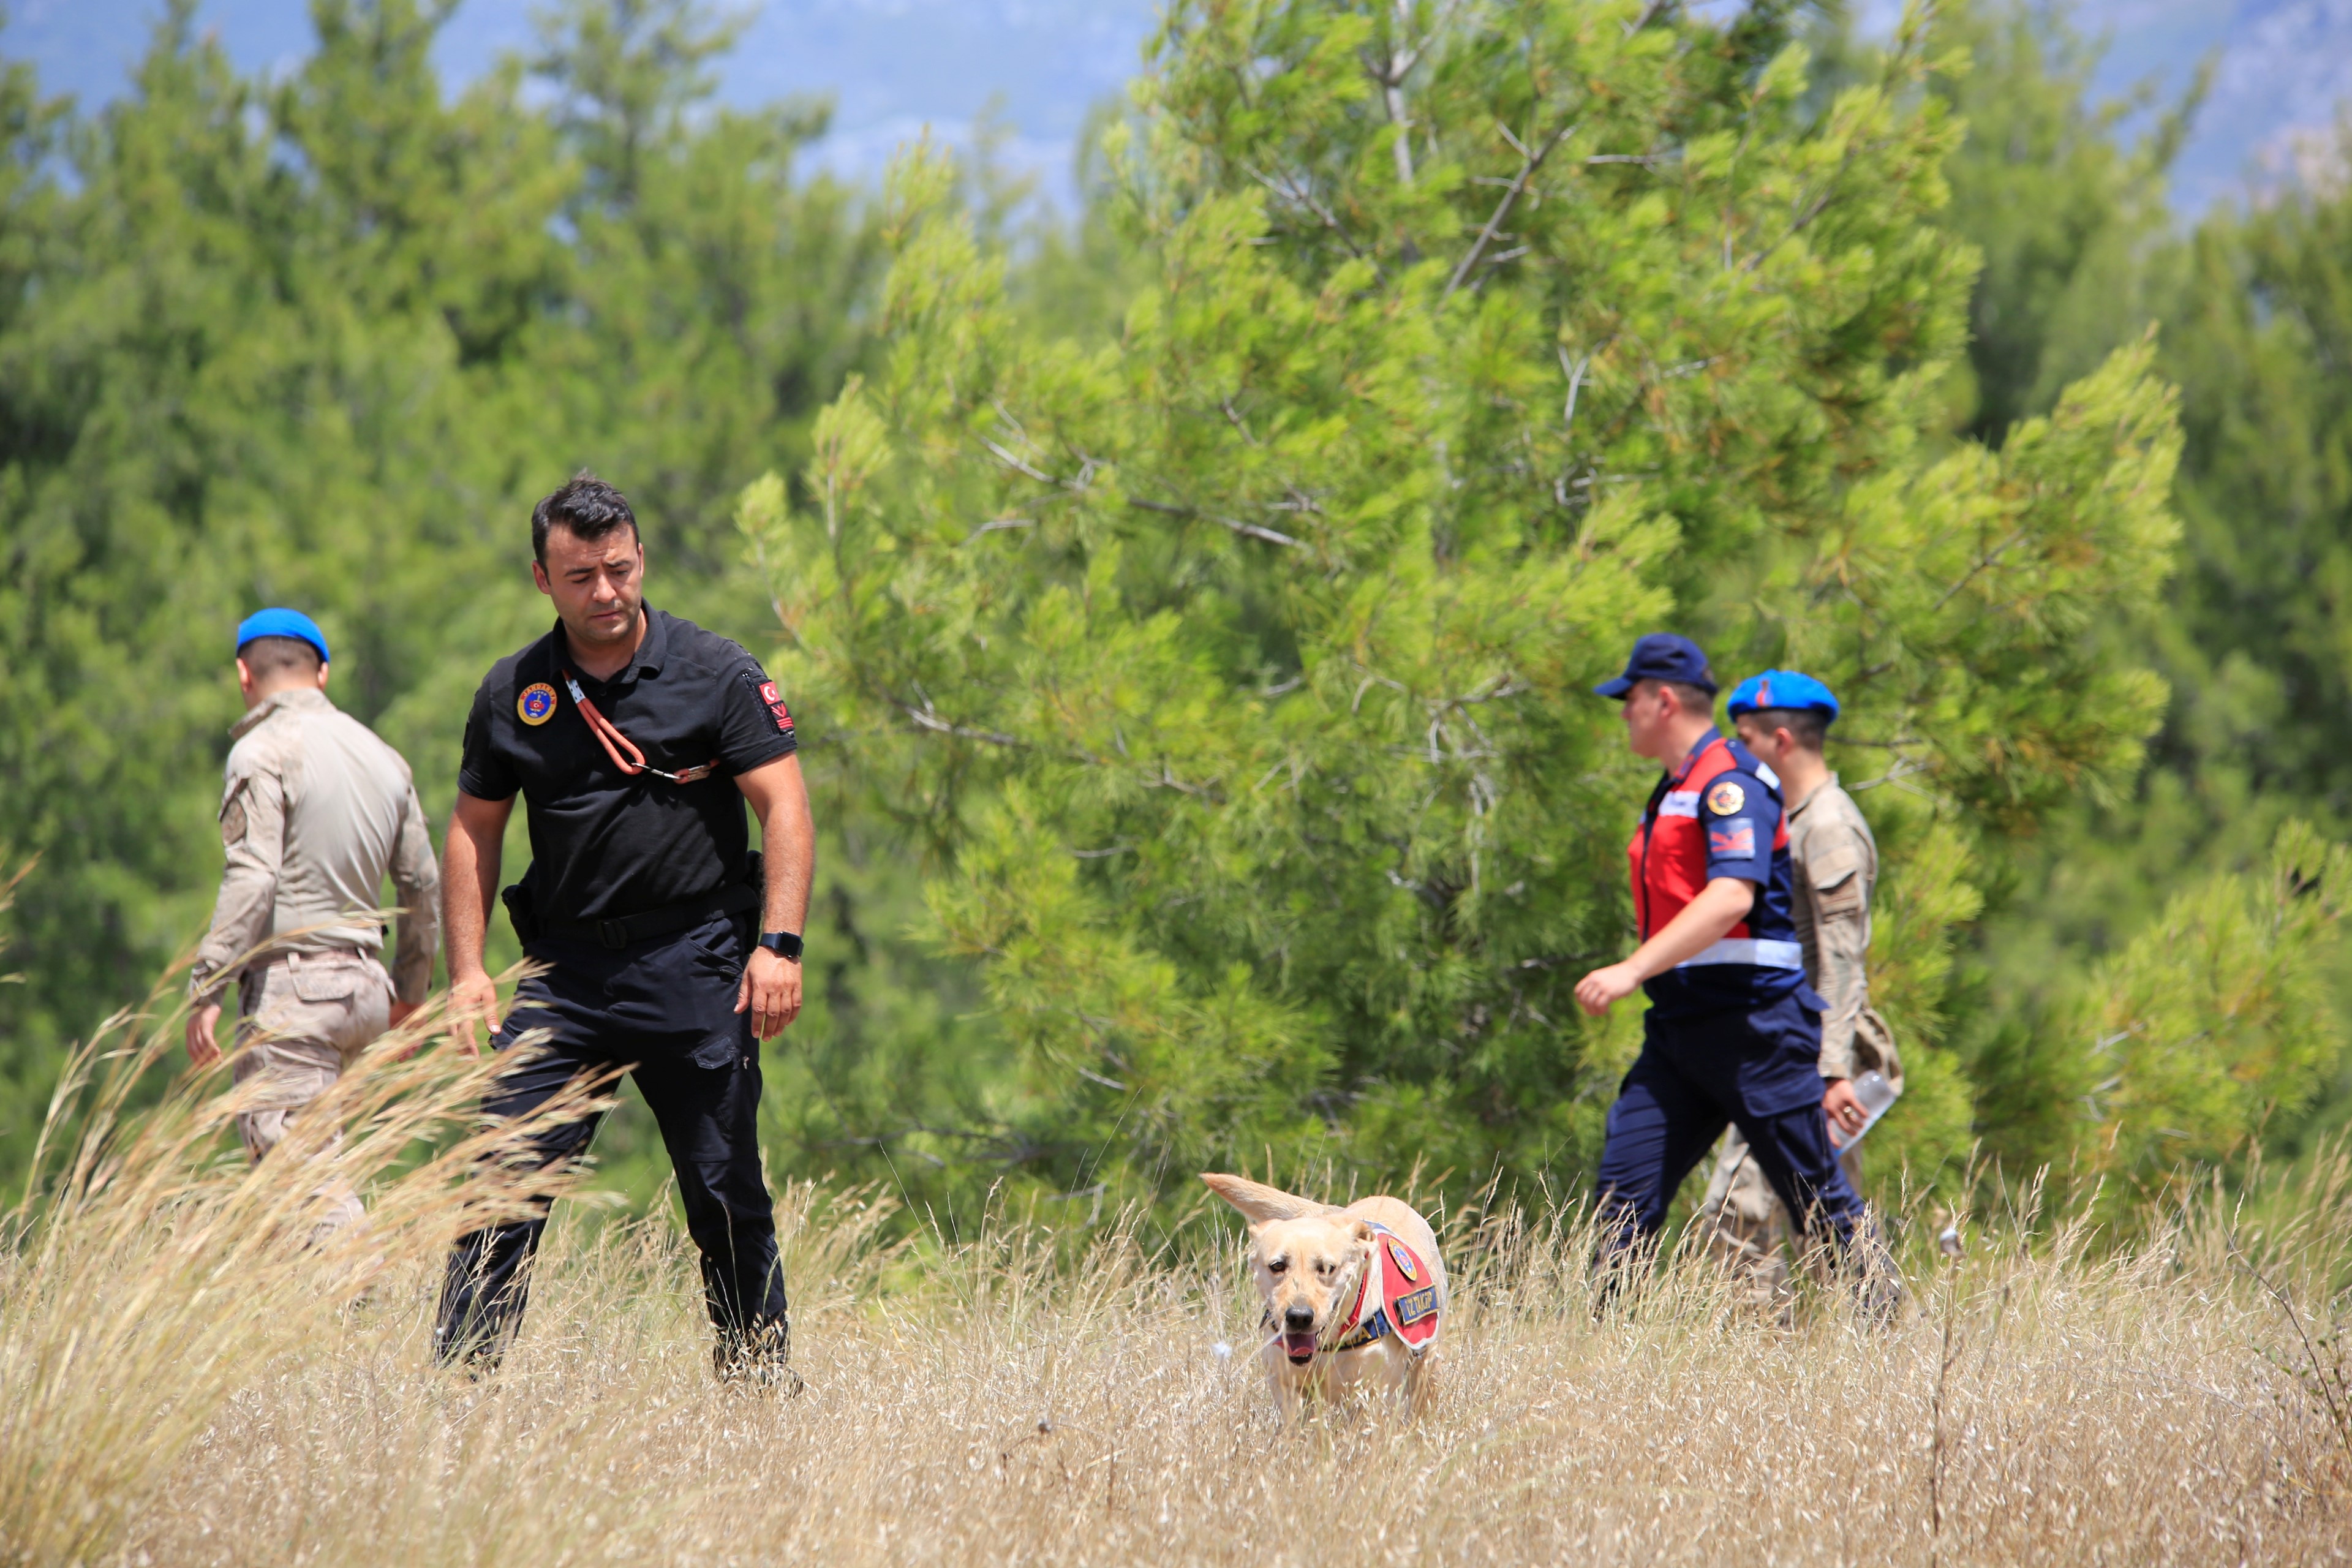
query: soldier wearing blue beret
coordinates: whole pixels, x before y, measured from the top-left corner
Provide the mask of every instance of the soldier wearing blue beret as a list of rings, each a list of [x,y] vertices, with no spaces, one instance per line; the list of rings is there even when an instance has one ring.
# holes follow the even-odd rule
[[[1827,685],[1804,673],[1769,669],[1740,683],[1726,706],[1743,743],[1777,773],[1787,799],[1794,919],[1808,982],[1824,1000],[1819,1072],[1824,1083],[1823,1107],[1841,1146],[1840,1164],[1858,1185],[1860,1149],[1850,1142],[1867,1120],[1852,1081],[1875,1070],[1899,1094],[1903,1074],[1892,1031],[1869,1001],[1866,963],[1878,855],[1870,826],[1823,758],[1824,741],[1841,706]],[[1726,1135],[1699,1218],[1708,1247],[1739,1276],[1755,1303],[1780,1316],[1792,1306],[1782,1245],[1790,1237],[1788,1216],[1736,1126]]]
[[[249,1157],[257,1162],[277,1149],[300,1117],[387,1027],[401,1024],[425,998],[437,941],[439,872],[407,763],[391,746],[327,698],[331,658],[326,635],[307,614],[276,606],[250,615],[235,632],[235,667],[246,713],[233,728],[218,819],[226,862],[211,925],[193,961],[185,1047],[194,1066],[207,1068],[223,1055],[218,1032],[229,984],[237,987],[232,1071],[250,1104],[236,1119]],[[336,1181],[313,1227],[314,1240],[363,1217],[358,1194]],[[381,889],[388,877],[396,889],[397,927],[387,968]]]

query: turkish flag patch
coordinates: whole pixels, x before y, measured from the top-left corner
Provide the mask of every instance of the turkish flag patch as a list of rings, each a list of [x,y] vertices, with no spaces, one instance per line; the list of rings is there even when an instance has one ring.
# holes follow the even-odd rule
[[[741,671],[741,679],[768,712],[780,735],[791,735],[793,731],[793,721],[776,683],[764,678],[764,672],[751,668]]]

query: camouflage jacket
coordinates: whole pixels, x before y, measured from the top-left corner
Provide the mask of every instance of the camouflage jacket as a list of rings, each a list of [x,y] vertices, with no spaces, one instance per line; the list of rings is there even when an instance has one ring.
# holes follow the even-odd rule
[[[1793,913],[1808,980],[1829,1005],[1823,1016],[1820,1070],[1824,1078],[1851,1078],[1874,1068],[1899,1082],[1902,1074],[1890,1032],[1870,1004],[1866,959],[1871,936],[1871,902],[1878,873],[1877,849],[1869,825],[1833,775],[1790,809],[1788,818],[1795,897]]]
[[[190,991],[200,1003],[216,1002],[239,963],[262,951],[382,952],[383,883],[390,876],[401,914],[392,973],[399,999],[421,1002],[428,986],[438,932],[439,871],[408,766],[396,751],[313,689],[273,692],[235,725],[218,821],[227,858],[212,924],[194,958]]]

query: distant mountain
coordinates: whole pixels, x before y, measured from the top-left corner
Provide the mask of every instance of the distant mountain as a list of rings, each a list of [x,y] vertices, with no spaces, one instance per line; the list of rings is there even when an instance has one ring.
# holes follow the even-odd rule
[[[838,108],[824,161],[844,172],[869,174],[925,125],[959,142],[992,100],[1003,104],[1007,163],[1038,171],[1066,199],[1074,141],[1089,106],[1118,92],[1135,68],[1157,13],[1153,0],[767,0],[723,73],[723,95],[739,103],[801,91],[832,93]],[[2331,125],[2338,104],[2352,97],[2352,0],[2083,0],[2077,25],[2111,41],[2100,84],[2112,92],[2150,77],[2177,93],[2209,51],[2221,52],[2217,79],[2179,172],[2179,205],[2191,213],[2237,190],[2248,176],[2273,179],[2294,167],[2301,140]],[[0,49],[37,63],[47,84],[92,102],[118,93],[161,8],[158,0],[15,0]],[[310,44],[306,0],[204,0],[198,16],[247,67],[289,66]],[[442,37],[438,58],[453,81],[469,79],[502,51],[529,46],[530,0],[465,0]],[[1871,0],[1870,14],[1892,10],[1894,0]]]

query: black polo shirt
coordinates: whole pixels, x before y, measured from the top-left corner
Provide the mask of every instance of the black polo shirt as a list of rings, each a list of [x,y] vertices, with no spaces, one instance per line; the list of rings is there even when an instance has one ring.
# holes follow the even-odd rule
[[[744,877],[749,847],[745,806],[734,777],[796,751],[796,736],[785,705],[758,662],[739,644],[647,605],[646,632],[632,663],[604,681],[590,679],[572,662],[562,625],[516,655],[497,662],[478,689],[467,725],[458,787],[467,795],[490,801],[523,795],[533,858],[525,878],[541,919],[574,921],[625,917],[686,901]],[[562,671],[568,667],[593,705],[637,747],[649,765],[673,773],[715,762],[711,774],[687,784],[620,771],[576,708]]]

